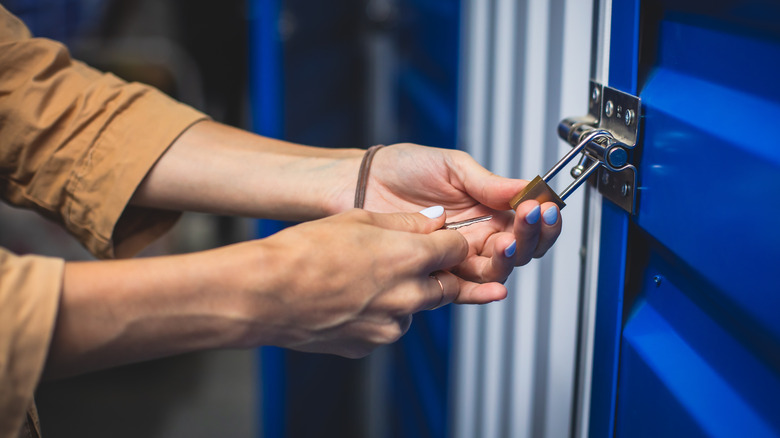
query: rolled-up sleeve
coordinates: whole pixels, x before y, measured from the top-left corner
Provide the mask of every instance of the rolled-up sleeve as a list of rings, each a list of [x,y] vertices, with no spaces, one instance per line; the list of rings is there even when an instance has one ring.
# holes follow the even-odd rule
[[[15,256],[0,247],[0,388],[0,437],[15,437],[25,417],[25,413],[32,403],[34,391],[39,381],[48,351],[59,300],[64,266],[64,260],[37,256]]]
[[[128,202],[148,171],[175,139],[192,124],[205,118],[203,114],[170,98],[154,88],[136,83],[128,83],[110,74],[104,74],[70,58],[68,51],[62,44],[47,39],[31,38],[22,24],[0,6],[0,126],[0,196],[15,205],[36,210],[61,223],[92,252],[102,258],[131,255],[168,229],[178,216],[177,212],[153,211],[128,206]]]
[[[175,101],[154,88],[135,83],[128,83],[110,74],[104,74],[72,59],[64,45],[51,40],[34,38],[20,21],[0,5],[0,198],[14,205],[34,210],[62,224],[94,254],[102,258],[131,256],[169,229],[178,217],[176,212],[138,208],[128,204],[137,187],[157,160],[182,132],[206,116]],[[0,401],[0,437],[15,436],[33,399],[33,393],[43,369],[55,321],[61,292],[64,261],[45,257],[13,255],[0,247]]]

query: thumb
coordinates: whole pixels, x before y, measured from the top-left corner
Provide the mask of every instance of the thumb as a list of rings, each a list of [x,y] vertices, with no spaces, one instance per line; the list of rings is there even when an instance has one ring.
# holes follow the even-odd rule
[[[374,214],[373,217],[374,224],[380,227],[392,230],[410,232],[424,234],[428,234],[443,227],[445,222],[446,217],[442,206],[434,206],[425,209],[417,213],[404,213]]]
[[[493,174],[490,174],[479,180],[473,190],[466,189],[477,201],[491,208],[499,210],[506,210],[511,208],[510,201],[527,186],[528,181],[520,179],[513,179],[501,177]]]
[[[505,210],[509,209],[509,201],[523,189],[529,182],[521,179],[512,179],[499,176],[489,171],[469,157],[464,161],[460,163],[458,174],[463,182],[466,192],[473,198],[480,203],[490,208],[498,210]]]

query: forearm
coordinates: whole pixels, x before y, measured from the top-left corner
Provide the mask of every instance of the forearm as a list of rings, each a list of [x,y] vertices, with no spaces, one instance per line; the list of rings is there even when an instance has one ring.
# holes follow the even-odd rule
[[[407,327],[410,314],[452,301],[458,294],[459,283],[452,275],[438,274],[443,283],[431,280],[429,274],[456,265],[467,255],[468,243],[457,231],[439,230],[446,220],[442,212],[434,218],[417,213],[379,215],[360,209],[291,227],[265,239],[245,242],[209,251],[176,256],[132,260],[66,263],[61,298],[45,372],[48,378],[71,375],[102,368],[201,349],[270,345],[356,357],[363,356],[380,344],[396,341]],[[493,296],[506,291],[500,285],[492,285]],[[389,266],[393,269],[373,269],[377,266]]]
[[[60,304],[45,373],[48,378],[72,375],[113,366],[202,349],[243,346],[243,328],[247,325],[241,316],[240,288],[234,283],[242,277],[236,274],[224,249],[177,256],[111,261],[66,263]],[[253,262],[262,263],[263,251],[243,255]]]
[[[356,149],[332,149],[303,146],[260,136],[213,122],[200,122],[184,132],[161,158],[138,188],[131,203],[143,206],[289,220],[302,220],[324,217],[349,208],[363,151]]]

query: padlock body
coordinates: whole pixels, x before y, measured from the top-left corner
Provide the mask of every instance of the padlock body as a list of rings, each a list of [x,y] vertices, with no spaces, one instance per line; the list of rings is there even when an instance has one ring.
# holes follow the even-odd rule
[[[519,204],[526,200],[535,199],[540,203],[549,202],[554,202],[561,210],[566,205],[549,185],[543,180],[541,176],[536,176],[524,189],[511,199],[510,203],[511,209],[516,209]]]

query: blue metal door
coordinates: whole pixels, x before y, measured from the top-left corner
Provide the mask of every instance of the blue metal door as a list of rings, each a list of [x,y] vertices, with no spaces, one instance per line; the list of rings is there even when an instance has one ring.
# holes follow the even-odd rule
[[[633,159],[639,170],[638,209],[632,217],[605,200],[603,205],[589,431],[592,437],[741,436],[749,437],[780,436],[780,286],[776,270],[780,264],[780,141],[773,132],[780,115],[780,4],[774,1],[615,0],[612,5],[609,74],[609,85],[640,97],[643,109],[639,147]]]

